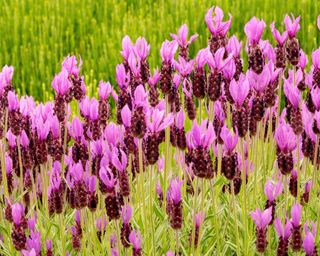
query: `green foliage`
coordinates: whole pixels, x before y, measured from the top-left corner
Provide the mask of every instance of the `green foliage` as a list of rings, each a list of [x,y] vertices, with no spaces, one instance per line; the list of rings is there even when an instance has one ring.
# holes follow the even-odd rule
[[[114,83],[115,79],[115,65],[121,61],[120,51],[122,38],[127,34],[134,40],[140,36],[144,36],[151,45],[150,63],[152,68],[160,65],[159,49],[163,41],[170,38],[169,33],[177,31],[181,24],[186,23],[189,27],[191,33],[198,33],[199,37],[191,48],[191,56],[194,56],[195,51],[206,46],[209,34],[204,21],[204,16],[207,10],[213,5],[220,5],[225,12],[230,12],[233,17],[233,21],[230,33],[234,33],[243,40],[245,39],[243,29],[245,23],[254,15],[265,20],[268,25],[275,19],[277,27],[281,24],[285,14],[291,12],[295,15],[302,15],[301,25],[302,29],[299,34],[303,49],[308,53],[312,51],[320,40],[320,34],[316,28],[316,18],[319,13],[319,5],[317,1],[305,0],[293,0],[289,1],[275,0],[220,1],[194,0],[175,1],[163,0],[158,1],[144,0],[119,1],[113,0],[16,0],[6,1],[2,0],[0,11],[0,65],[13,65],[15,69],[14,84],[21,94],[33,95],[37,100],[45,100],[52,94],[51,83],[54,74],[59,71],[61,62],[66,55],[71,54],[81,55],[84,61],[83,72],[86,76],[86,82],[89,88],[96,87],[99,80],[109,80]],[[269,28],[264,37],[273,40]]]

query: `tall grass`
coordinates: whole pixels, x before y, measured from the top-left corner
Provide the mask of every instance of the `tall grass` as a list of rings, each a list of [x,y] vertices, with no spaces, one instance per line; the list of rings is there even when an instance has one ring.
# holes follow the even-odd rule
[[[57,0],[53,1],[43,0],[12,0],[10,1],[2,1],[0,11],[0,66],[7,64],[13,65],[15,69],[14,83],[16,88],[19,88],[21,94],[32,94],[37,100],[46,99],[53,93],[50,84],[53,76],[60,68],[57,63],[61,63],[63,57],[69,54],[81,55],[84,60],[83,72],[86,76],[86,83],[91,88],[95,88],[98,82],[92,78],[115,81],[114,75],[115,65],[120,62],[121,39],[127,34],[134,40],[139,36],[143,36],[152,44],[150,63],[152,68],[159,65],[159,55],[158,50],[165,39],[169,37],[169,32],[175,32],[181,24],[187,23],[192,33],[198,33],[199,37],[193,45],[191,51],[193,57],[195,50],[206,46],[208,35],[208,31],[204,23],[205,12],[213,5],[219,5],[227,12],[231,12],[234,20],[230,31],[244,40],[243,26],[254,15],[264,19],[269,25],[274,19],[279,25],[286,13],[291,12],[295,15],[302,15],[300,38],[304,50],[310,53],[320,39],[315,26],[316,18],[319,13],[319,5],[317,1],[305,0],[292,0],[288,1],[274,0],[223,1],[193,0],[176,1],[162,0],[155,1],[143,0],[118,1],[114,0]],[[269,30],[263,37],[271,39]]]

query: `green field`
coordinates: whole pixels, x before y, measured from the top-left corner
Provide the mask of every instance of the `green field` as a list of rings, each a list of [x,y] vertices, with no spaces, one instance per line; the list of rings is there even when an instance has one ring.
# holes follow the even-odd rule
[[[233,21],[230,33],[234,33],[244,40],[243,26],[254,15],[265,20],[268,25],[275,20],[278,27],[286,13],[294,12],[294,15],[302,15],[301,24],[302,28],[298,34],[304,50],[309,53],[316,47],[316,41],[320,41],[320,33],[316,28],[316,18],[319,14],[319,5],[317,1],[303,0],[296,0],[284,1],[278,0],[250,1],[212,1],[204,0],[156,1],[146,0],[126,1],[104,0],[2,0],[0,11],[0,62],[1,66],[6,64],[15,66],[14,85],[21,94],[31,94],[38,100],[46,100],[53,91],[50,86],[54,74],[59,71],[61,62],[67,54],[81,55],[83,59],[83,73],[86,77],[86,82],[89,88],[95,88],[100,79],[115,81],[115,65],[121,61],[121,57],[119,53],[123,36],[127,34],[134,40],[139,36],[144,36],[151,45],[150,67],[159,65],[159,49],[163,41],[168,38],[170,32],[176,32],[181,24],[187,23],[191,33],[197,32],[199,36],[191,50],[191,57],[194,51],[206,46],[209,33],[205,25],[204,16],[207,10],[213,5],[219,5],[226,12],[232,13]],[[272,40],[269,28],[262,38],[268,38]]]

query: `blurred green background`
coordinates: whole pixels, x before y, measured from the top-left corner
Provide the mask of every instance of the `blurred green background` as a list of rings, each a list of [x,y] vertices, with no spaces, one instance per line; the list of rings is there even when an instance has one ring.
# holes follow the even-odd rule
[[[51,88],[51,82],[55,73],[59,72],[62,61],[65,55],[72,54],[81,55],[84,63],[82,73],[86,76],[85,83],[94,91],[100,79],[115,81],[115,65],[121,61],[120,51],[122,38],[127,34],[135,41],[138,36],[144,36],[151,45],[151,55],[149,60],[152,68],[160,64],[159,49],[163,41],[170,38],[169,33],[177,31],[181,24],[186,23],[189,27],[190,33],[198,33],[199,37],[191,48],[191,56],[195,55],[195,51],[206,46],[209,35],[204,19],[206,11],[213,5],[219,5],[226,13],[230,12],[233,16],[231,31],[244,40],[243,26],[254,15],[265,20],[268,26],[263,38],[269,38],[273,42],[269,28],[269,24],[275,19],[277,27],[283,26],[282,21],[286,13],[291,13],[302,16],[301,23],[302,30],[298,33],[303,49],[309,54],[320,41],[320,33],[316,27],[316,19],[319,14],[319,1],[305,0],[292,0],[288,1],[280,0],[247,1],[231,0],[219,1],[197,0],[133,0],[129,1],[99,0],[2,0],[0,11],[0,65],[10,64],[15,67],[14,84],[21,94],[31,94],[38,100],[46,100],[54,92]]]

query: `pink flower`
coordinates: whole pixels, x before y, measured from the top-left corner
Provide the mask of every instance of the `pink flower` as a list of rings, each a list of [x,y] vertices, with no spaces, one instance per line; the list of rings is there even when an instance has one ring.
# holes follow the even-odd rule
[[[207,54],[209,54],[208,49],[209,48],[206,48],[199,50],[195,59],[196,67],[197,70],[202,70],[204,66],[207,62]]]
[[[129,55],[128,62],[128,64],[132,73],[133,73],[134,77],[138,77],[140,76],[141,64],[139,60],[134,53],[135,52],[131,52]]]
[[[19,109],[19,102],[18,95],[13,92],[14,91],[9,91],[7,96],[8,102],[8,107],[9,111],[18,111]]]
[[[150,53],[150,44],[148,44],[145,38],[141,37],[139,37],[136,41],[135,45],[133,49],[135,53],[135,54],[139,59],[140,60],[144,61]]]
[[[205,218],[204,212],[200,212],[196,214],[196,226],[199,227],[200,227],[200,226],[203,222]]]
[[[16,137],[12,132],[10,128],[6,134],[6,138],[8,141],[9,146],[12,148],[14,148],[16,145]]]
[[[178,43],[181,48],[184,48],[190,45],[198,36],[197,34],[191,36],[189,41],[187,41],[188,33],[188,28],[186,24],[184,24],[179,28],[177,36],[176,34],[170,34],[171,37]]]
[[[111,170],[107,167],[101,167],[101,168],[99,172],[99,176],[102,181],[109,189],[113,189],[116,183],[116,179],[115,179],[113,174]]]
[[[62,64],[62,69],[67,71],[69,76],[74,75],[72,76],[78,77],[79,72],[82,65],[82,60],[80,56],[79,65],[77,65],[77,60],[75,56],[70,56],[68,55],[64,60]]]
[[[292,218],[291,222],[294,227],[299,227],[300,225],[301,216],[302,206],[299,204],[295,204],[292,206],[291,213],[291,218]]]
[[[249,45],[254,46],[259,43],[260,40],[264,30],[266,27],[265,21],[257,19],[256,17],[252,17],[249,22],[245,25],[244,30],[249,42]]]
[[[183,110],[181,110],[176,114],[175,119],[175,123],[176,127],[180,130],[184,129],[185,118],[185,114]]]
[[[314,68],[316,69],[320,69],[320,49],[318,49],[312,52],[312,63]]]
[[[186,61],[183,57],[179,56],[178,58],[179,62],[176,61],[174,62],[176,70],[182,75],[180,76],[187,77],[192,72],[194,64],[194,60]]]
[[[0,74],[0,96],[3,92],[4,88],[5,88],[9,85],[10,85],[12,80],[14,69],[12,66],[9,66],[5,65],[2,69],[1,73]]]
[[[272,207],[269,207],[269,208],[263,211],[263,213],[260,209],[256,209],[256,211],[251,211],[250,214],[257,228],[261,229],[265,229],[270,222],[272,218]]]
[[[301,93],[297,86],[294,84],[288,79],[283,78],[284,82],[284,93],[287,98],[290,102],[291,104],[294,108],[298,108],[301,98]]]
[[[300,27],[300,16],[298,16],[295,20],[295,18],[292,13],[292,16],[291,14],[292,20],[287,14],[285,17],[284,21],[286,29],[287,32],[289,37],[291,38],[295,37],[296,33],[299,31]]]
[[[90,104],[90,110],[89,117],[91,121],[93,121],[98,120],[99,116],[99,103],[97,99],[93,98],[92,97]]]
[[[163,42],[160,51],[161,57],[163,62],[172,63],[174,56],[178,48],[178,45],[176,41],[171,41],[165,40],[167,41]]]
[[[214,117],[218,119],[220,123],[223,123],[225,120],[225,114],[223,109],[222,104],[220,100],[217,100],[214,104]]]
[[[140,85],[135,89],[134,94],[134,105],[137,106],[146,106],[148,104],[147,97],[148,95],[146,91],[143,86],[144,85]]]
[[[121,89],[126,89],[128,87],[130,80],[130,72],[126,73],[125,68],[123,64],[121,64],[116,66],[116,79],[117,83]]]
[[[266,195],[269,202],[273,202],[276,198],[278,196],[282,193],[283,186],[282,182],[279,182],[275,184],[271,181],[270,180],[266,182],[264,190],[265,195]]]
[[[303,247],[305,251],[307,256],[311,256],[315,255],[314,252],[316,251],[315,240],[315,236],[310,232],[306,232],[306,235],[303,241]]]
[[[229,81],[233,78],[236,71],[235,61],[232,59],[223,67],[222,71],[224,78],[228,79]]]
[[[123,124],[126,127],[130,127],[131,125],[131,112],[127,104],[126,103],[125,107],[122,108],[121,112],[121,116]]]
[[[207,62],[209,66],[211,69],[215,69],[219,71],[223,69],[223,67],[229,63],[232,59],[232,55],[229,55],[225,60],[224,58],[225,50],[224,48],[220,48],[214,53],[216,54],[211,54],[211,53],[208,49],[207,58]]]
[[[283,226],[281,222],[280,218],[277,218],[274,222],[274,226],[277,233],[279,237],[283,238],[284,240],[288,240],[291,234],[292,225],[290,221],[286,220],[286,224]]]
[[[9,174],[13,171],[13,163],[11,158],[6,152],[5,159],[6,173]]]
[[[88,189],[91,194],[94,194],[96,190],[96,180],[97,182],[96,176],[92,175],[91,177],[88,176],[86,180],[87,185]]]
[[[320,110],[320,89],[317,87],[313,87],[311,90],[311,95],[312,101],[316,109],[316,110]]]
[[[150,77],[148,82],[150,85],[151,86],[156,86],[156,84],[160,81],[160,77],[161,77],[159,72],[157,68],[156,70],[155,68],[153,76]]]
[[[281,123],[279,123],[279,125],[276,130],[274,135],[277,145],[280,149],[281,151],[286,152],[291,152],[296,148],[297,144],[296,137],[290,125],[283,122]]]
[[[268,86],[271,77],[270,72],[268,65],[266,65],[263,67],[263,71],[259,74],[258,74],[251,70],[248,70],[247,75],[248,80],[251,87],[255,89],[258,93],[263,93],[267,86]]]
[[[73,164],[70,169],[70,173],[75,182],[79,182],[82,181],[84,175],[84,171],[81,163],[76,163],[78,164]]]
[[[167,127],[171,125],[174,121],[174,116],[171,114],[170,114],[165,117],[165,111],[163,110],[154,109],[152,113],[151,120],[150,122],[150,119],[147,119],[147,125],[151,133],[158,133],[163,130]]]
[[[128,61],[129,54],[133,51],[133,46],[130,38],[127,35],[123,38],[122,43],[122,51],[120,52],[122,56],[125,61]]]
[[[278,44],[281,46],[283,46],[286,41],[287,37],[287,31],[284,31],[281,36],[280,32],[275,28],[275,24],[273,21],[270,26],[271,31]]]
[[[172,179],[170,185],[170,197],[175,205],[180,203],[182,199],[181,194],[181,187],[183,183],[183,181],[179,181],[179,178],[175,178],[177,179]]]
[[[135,250],[139,250],[141,249],[142,239],[140,232],[141,231],[136,232],[134,229],[133,232],[132,230],[129,236],[129,240]]]
[[[317,26],[320,31],[320,14],[317,19]]]
[[[55,75],[55,76],[52,82],[52,86],[58,95],[62,96],[66,95],[69,90],[72,86],[72,85],[69,79],[69,75],[67,70],[63,69],[59,74]]]
[[[242,42],[239,42],[239,41],[235,35],[233,35],[228,41],[226,47],[225,47],[228,53],[233,55],[235,57],[239,57],[241,52],[242,44]]]
[[[207,148],[213,141],[215,137],[213,126],[211,122],[210,121],[208,125],[208,120],[204,120],[201,124],[200,128],[196,121],[194,123],[191,132],[192,140],[192,144],[194,148],[200,147]]]
[[[121,161],[120,160],[118,156],[118,151],[116,148],[114,151],[113,149],[112,159],[112,163],[116,168],[117,170],[122,172],[126,170],[127,165],[128,161],[127,155],[121,150],[120,149]]]
[[[99,232],[100,230],[100,232],[105,230],[107,223],[107,221],[105,216],[103,216],[101,217],[96,219],[96,227]]]
[[[209,9],[205,16],[205,21],[210,31],[213,36],[217,36],[219,35],[224,37],[230,28],[232,20],[232,17],[230,13],[229,16],[229,20],[225,22],[222,21],[224,16],[224,14],[222,10],[217,6]],[[213,18],[212,15],[213,11],[215,12],[215,16]]]
[[[24,214],[24,208],[23,204],[17,203],[16,203],[11,206],[12,208],[12,213],[13,223],[18,226],[19,225],[20,225],[23,220],[25,215]]]
[[[124,205],[122,208],[121,212],[122,214],[123,223],[126,224],[128,224],[129,223],[132,216],[132,207],[131,209],[130,205]]]
[[[301,48],[300,51],[300,55],[298,67],[299,66],[303,71],[308,63],[308,59],[307,56]],[[318,56],[320,57],[319,54]]]
[[[78,117],[74,117],[74,120],[73,118],[72,123],[70,129],[70,134],[75,140],[79,141],[83,135],[84,131],[83,129],[83,125],[79,118]]]
[[[224,125],[221,130],[220,136],[224,143],[224,147],[226,151],[231,152],[234,150],[237,144],[238,140],[238,135],[237,133],[233,136],[231,132],[229,130],[226,125]]]
[[[29,139],[25,131],[26,130],[22,130],[20,137],[20,142],[22,146],[22,147],[26,148],[29,147],[29,143],[30,143]]]
[[[101,100],[106,100],[109,96],[111,94],[112,90],[111,84],[108,82],[100,81],[99,84],[99,91],[98,89],[99,96]]]
[[[249,86],[249,82],[247,78],[245,76],[241,75],[238,81],[238,82],[233,79],[230,84],[229,90],[232,97],[234,101],[239,107],[242,106],[243,103],[247,97],[249,93],[250,88]]]

